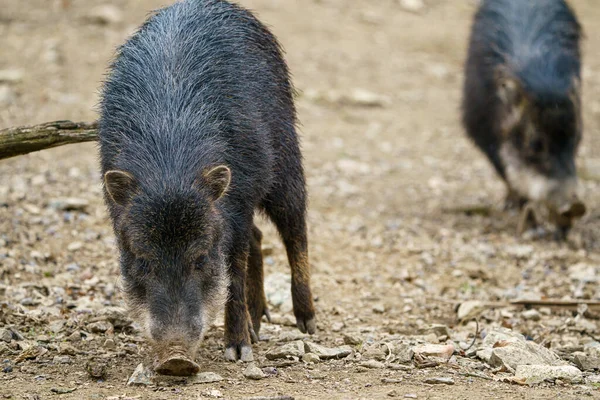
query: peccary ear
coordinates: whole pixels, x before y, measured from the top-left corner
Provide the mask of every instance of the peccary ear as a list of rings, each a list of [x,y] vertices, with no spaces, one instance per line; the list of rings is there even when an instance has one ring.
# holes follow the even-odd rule
[[[496,70],[495,77],[497,85],[498,95],[503,104],[510,107],[519,107],[522,97],[522,89],[518,80],[505,68],[501,67]]]
[[[117,204],[123,206],[129,202],[136,188],[136,184],[133,176],[126,172],[118,170],[112,170],[106,172],[104,176],[104,181],[105,187],[111,199]]]
[[[212,196],[213,200],[217,200],[223,196],[226,192],[230,185],[231,179],[231,171],[226,165],[221,165],[208,170],[203,173],[203,182],[210,192]]]

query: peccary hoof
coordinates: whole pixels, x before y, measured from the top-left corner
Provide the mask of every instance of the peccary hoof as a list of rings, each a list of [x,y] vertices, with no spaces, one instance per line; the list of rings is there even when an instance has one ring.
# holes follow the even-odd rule
[[[176,376],[189,376],[197,374],[199,371],[199,365],[193,361],[188,358],[184,357],[180,355],[176,355],[168,358],[158,363],[155,370],[158,374]]]

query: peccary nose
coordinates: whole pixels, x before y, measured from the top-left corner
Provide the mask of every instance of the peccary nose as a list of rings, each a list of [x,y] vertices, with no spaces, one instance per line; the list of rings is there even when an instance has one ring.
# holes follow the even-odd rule
[[[586,212],[586,207],[584,203],[580,200],[578,198],[574,198],[568,203],[559,208],[559,215],[564,218],[574,219],[582,217]]]

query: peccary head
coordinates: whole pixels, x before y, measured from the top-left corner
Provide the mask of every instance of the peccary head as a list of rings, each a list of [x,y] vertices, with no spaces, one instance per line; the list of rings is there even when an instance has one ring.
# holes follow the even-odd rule
[[[216,204],[225,193],[230,183],[231,173],[227,166],[218,166],[204,170],[194,181],[181,183],[181,179],[141,179],[126,171],[112,170],[105,173],[104,180],[106,197],[116,211],[115,228],[121,252],[121,268],[125,292],[135,317],[141,321],[152,343],[159,360],[167,358],[176,353],[193,361],[198,344],[226,300],[228,276],[223,246],[223,221]],[[163,371],[167,373],[184,374],[197,371]]]
[[[576,173],[575,158],[582,134],[582,125],[580,113],[580,87],[578,78],[573,78],[568,86],[559,91],[527,87],[520,79],[501,68],[496,73],[497,94],[500,100],[500,109],[502,125],[502,142],[500,152],[505,168],[505,177],[512,190],[530,201],[545,203],[558,226],[567,224],[565,221],[580,217],[585,213],[585,207],[578,195],[578,182]]]

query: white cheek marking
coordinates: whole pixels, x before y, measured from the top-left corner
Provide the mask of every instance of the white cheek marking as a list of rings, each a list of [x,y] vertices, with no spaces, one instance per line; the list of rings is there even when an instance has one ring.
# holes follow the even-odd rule
[[[551,195],[560,189],[560,183],[558,180],[549,178],[541,174],[529,166],[523,164],[513,146],[509,144],[504,144],[501,149],[500,154],[502,160],[505,166],[506,177],[511,188],[523,196],[533,201],[543,201],[548,200]]]

